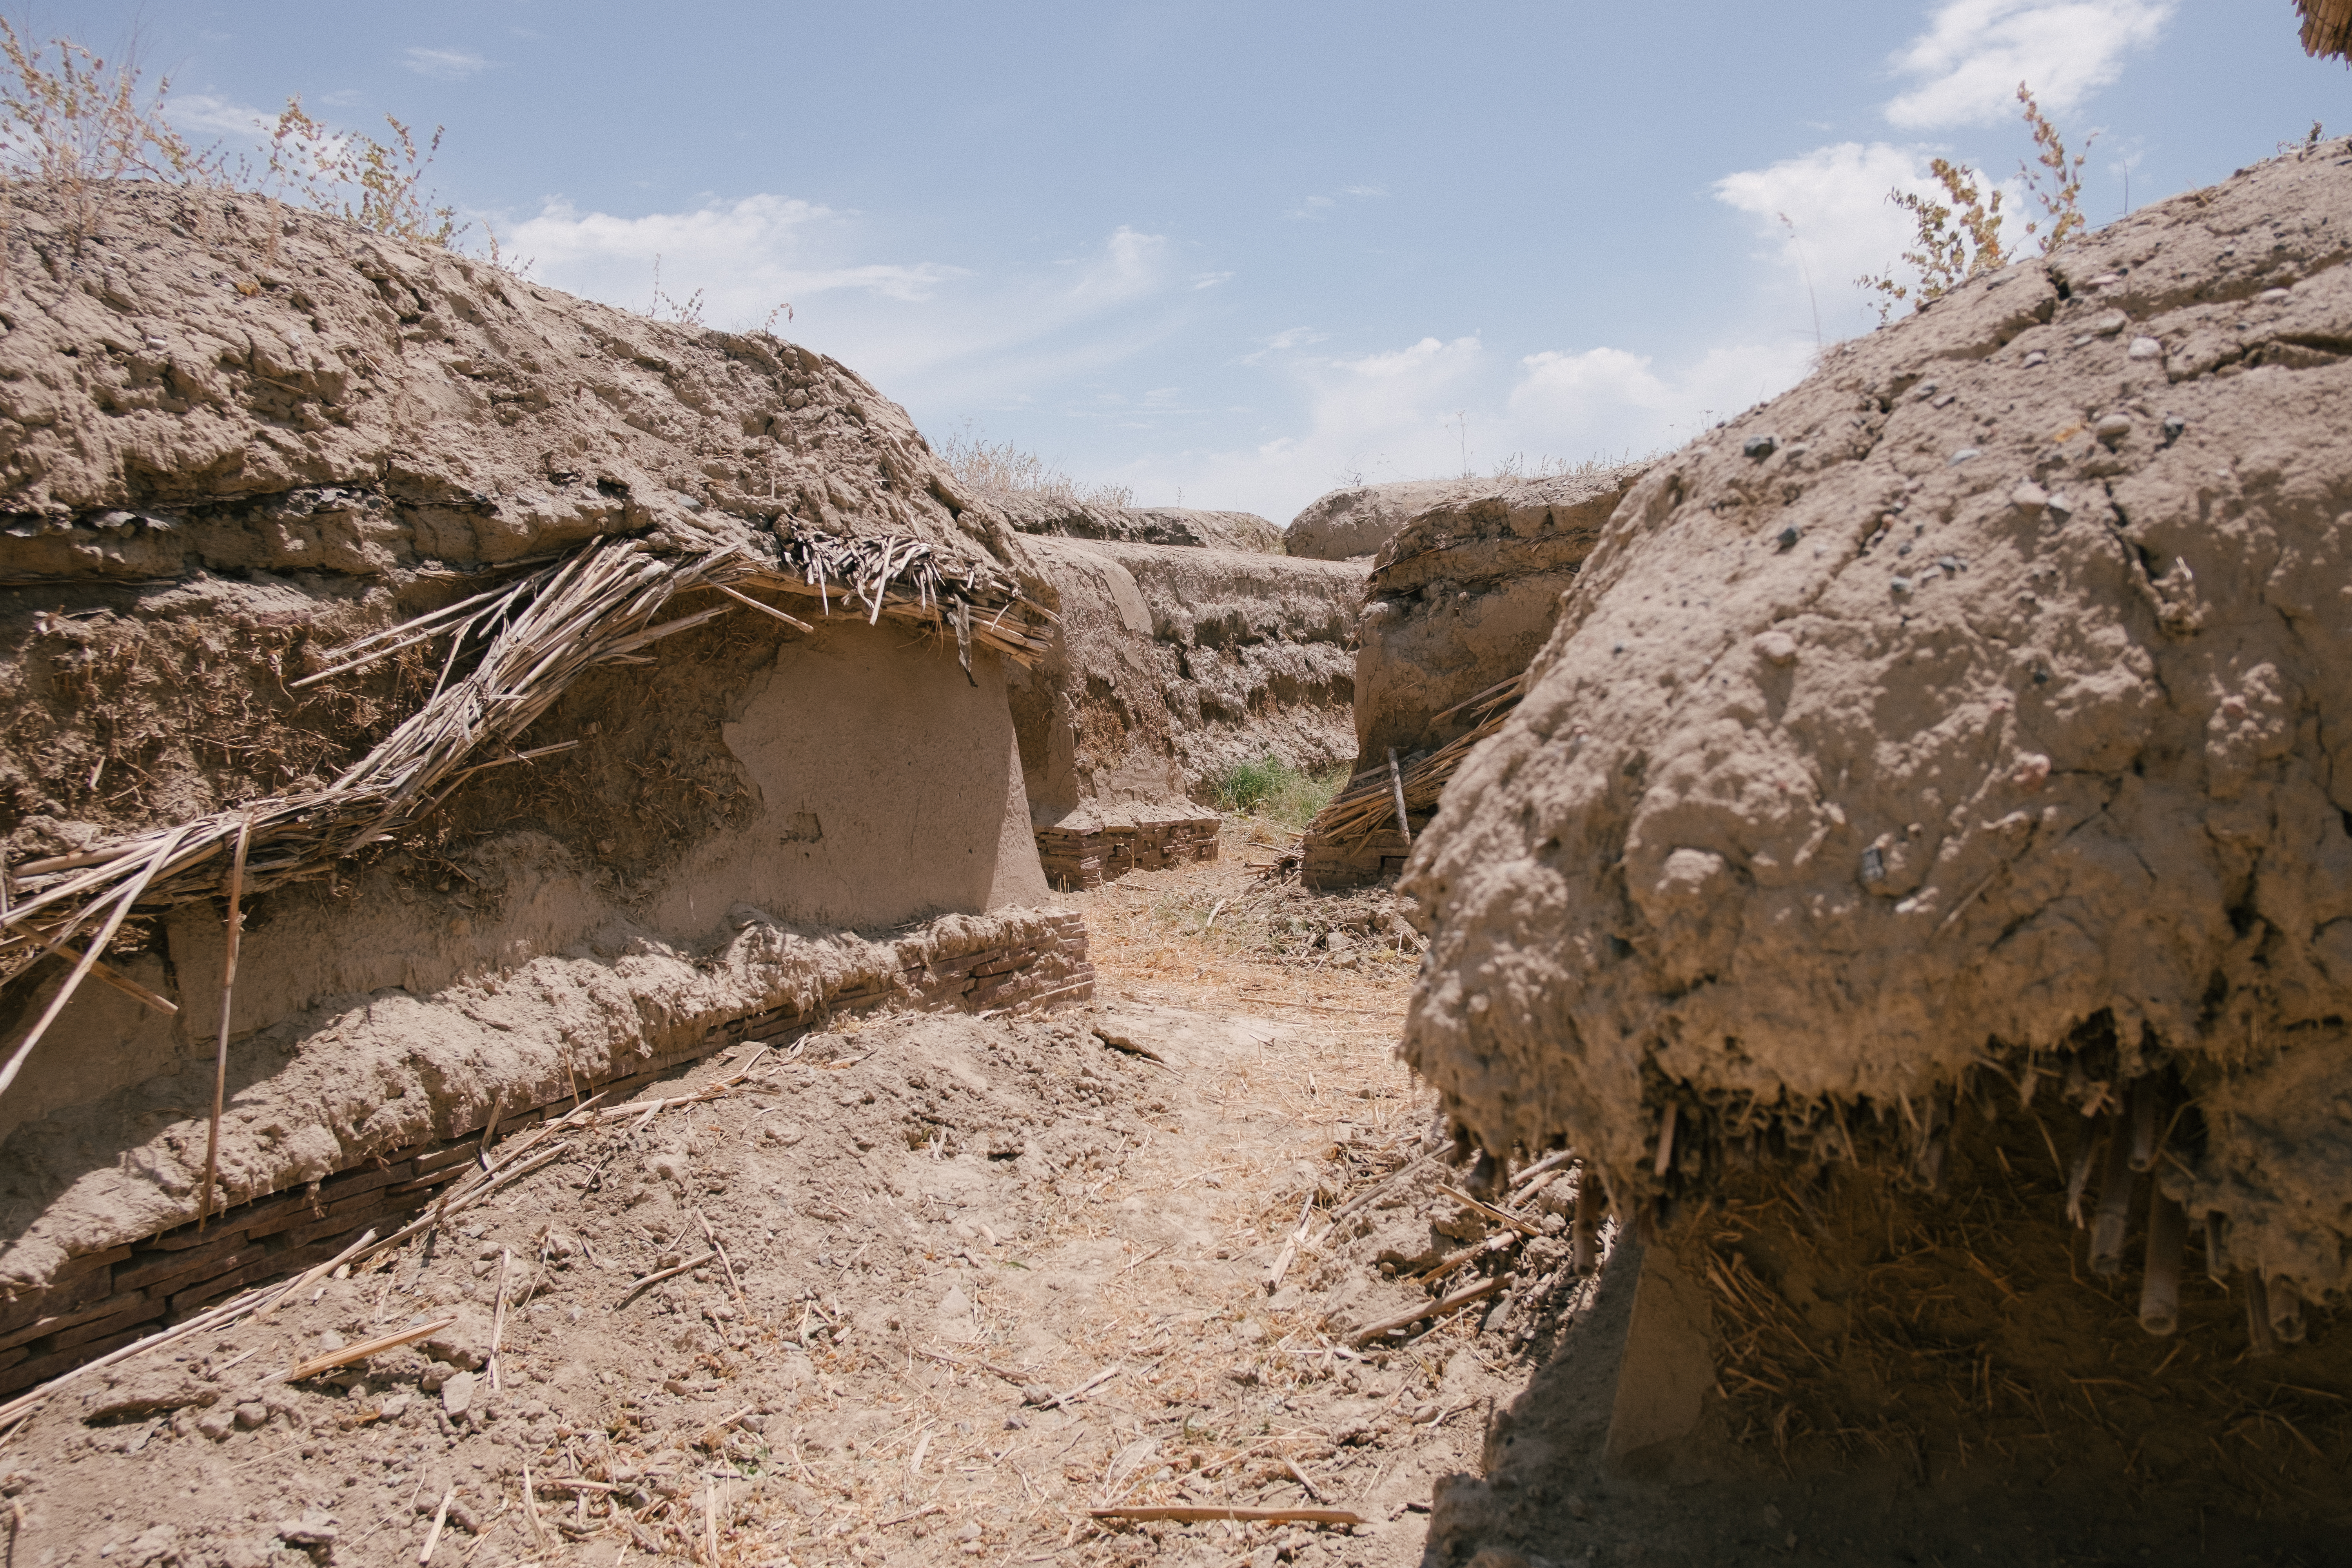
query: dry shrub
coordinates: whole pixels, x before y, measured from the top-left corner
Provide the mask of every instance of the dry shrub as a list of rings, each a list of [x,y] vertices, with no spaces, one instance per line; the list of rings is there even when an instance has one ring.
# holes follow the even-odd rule
[[[6,182],[37,185],[62,197],[69,237],[77,247],[91,233],[101,213],[103,195],[113,181],[145,178],[180,184],[213,184],[223,178],[225,165],[216,151],[198,151],[163,117],[170,80],[160,79],[152,96],[142,100],[134,47],[111,64],[69,38],[32,45],[16,26],[0,18],[0,54],[5,54],[8,69],[0,75],[0,167]]]
[[[1915,276],[1906,284],[1894,269],[1855,279],[1860,286],[1879,296],[1877,306],[1883,324],[1899,302],[1911,299],[1919,310],[1971,278],[2006,266],[2013,258],[2001,240],[2003,191],[1986,184],[1971,166],[1937,157],[1929,167],[1948,200],[1893,189],[1886,200],[1912,214],[1915,225],[1914,246],[1901,253],[1900,263]],[[2069,154],[2059,131],[2040,108],[2028,85],[2021,82],[2016,95],[2036,145],[2036,166],[2020,163],[2020,172],[2026,193],[2040,206],[2042,216],[2026,222],[2025,233],[2039,237],[2039,254],[2050,254],[2087,226],[2080,206],[2081,174],[2088,152]]]
[[[1038,499],[1066,505],[1127,509],[1134,503],[1130,488],[1118,485],[1084,485],[1034,455],[1021,450],[1010,442],[992,444],[982,439],[968,423],[959,433],[943,439],[934,450],[965,489],[989,496]]]
[[[461,230],[451,206],[436,205],[422,184],[442,137],[437,125],[422,150],[409,126],[387,115],[391,141],[331,128],[308,114],[294,96],[264,137],[258,158],[231,158],[217,145],[199,150],[165,119],[170,79],[159,79],[152,94],[142,93],[135,41],[110,62],[69,37],[31,42],[30,30],[0,19],[0,179],[51,192],[64,202],[69,237],[79,247],[103,215],[106,193],[119,181],[149,180],[205,191],[248,191],[341,217],[394,237],[446,247]]]

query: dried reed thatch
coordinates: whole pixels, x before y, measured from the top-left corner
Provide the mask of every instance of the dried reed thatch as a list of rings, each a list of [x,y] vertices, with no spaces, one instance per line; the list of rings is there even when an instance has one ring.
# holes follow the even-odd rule
[[[425,706],[327,788],[274,798],[0,869],[0,979],[55,953],[75,966],[0,1068],[3,1093],[84,980],[93,973],[167,1011],[171,1005],[103,966],[102,956],[128,917],[226,892],[231,931],[226,980],[233,982],[240,899],[311,876],[426,815],[477,772],[573,749],[576,740],[520,751],[516,742],[576,678],[599,664],[650,662],[642,648],[745,605],[809,631],[810,624],[746,595],[752,586],[814,600],[820,613],[910,621],[953,638],[967,676],[975,643],[1028,664],[1048,646],[1031,623],[1052,616],[1022,595],[1013,576],[989,563],[946,558],[928,542],[902,537],[845,538],[800,529],[782,535],[775,561],[762,559],[741,542],[690,557],[658,556],[638,541],[599,541],[518,581],[371,635],[328,656],[338,663],[292,684],[311,685],[444,636],[450,639],[440,677]],[[675,597],[705,590],[722,595],[720,603],[657,620]],[[224,988],[222,1037],[225,1053],[228,999]]]
[[[2303,19],[2299,35],[2306,52],[2315,57],[2352,58],[2352,0],[2296,0],[2296,8]]]
[[[1434,811],[1446,786],[1478,742],[1496,733],[1528,689],[1524,671],[1432,718],[1433,726],[1465,713],[1476,719],[1475,728],[1404,767],[1400,773],[1407,813]],[[1384,826],[1396,825],[1395,789],[1386,765],[1358,773],[1307,826],[1306,840],[1344,843],[1363,839]]]

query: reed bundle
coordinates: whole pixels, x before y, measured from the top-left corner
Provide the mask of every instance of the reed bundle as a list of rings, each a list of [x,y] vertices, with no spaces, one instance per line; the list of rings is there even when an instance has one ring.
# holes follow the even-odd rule
[[[1475,728],[1402,769],[1402,785],[1407,813],[1434,811],[1450,781],[1475,745],[1497,731],[1527,690],[1524,672],[1433,717],[1433,725],[1462,713],[1476,718]],[[1307,840],[1339,843],[1364,838],[1385,826],[1406,826],[1397,821],[1391,770],[1385,764],[1356,774],[1307,826]]]
[[[835,538],[801,530],[781,539],[780,560],[766,561],[739,542],[690,557],[658,556],[638,541],[600,541],[514,582],[360,639],[331,653],[331,667],[291,684],[311,685],[439,637],[449,638],[439,678],[424,707],[325,789],[275,797],[0,869],[0,978],[55,953],[75,962],[66,981],[0,1067],[3,1093],[83,981],[93,974],[168,1009],[102,963],[102,956],[133,910],[159,911],[233,887],[240,898],[312,877],[429,813],[478,772],[573,749],[576,740],[519,751],[516,742],[578,677],[600,664],[651,662],[640,649],[744,605],[810,630],[808,624],[740,592],[749,585],[814,596],[823,609],[918,622],[955,639],[965,672],[975,642],[1028,664],[1048,645],[1030,622],[1051,615],[1022,596],[1013,576],[986,563],[946,559],[927,542],[901,538]],[[657,619],[677,596],[707,589],[725,596],[719,604]]]

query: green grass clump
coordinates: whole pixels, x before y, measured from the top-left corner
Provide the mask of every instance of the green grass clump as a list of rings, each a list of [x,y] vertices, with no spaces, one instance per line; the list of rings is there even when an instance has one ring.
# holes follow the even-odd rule
[[[1234,764],[1214,781],[1213,801],[1222,811],[1248,813],[1296,831],[1304,828],[1347,781],[1350,770],[1344,763],[1313,774],[1282,759],[1269,755],[1259,760]]]

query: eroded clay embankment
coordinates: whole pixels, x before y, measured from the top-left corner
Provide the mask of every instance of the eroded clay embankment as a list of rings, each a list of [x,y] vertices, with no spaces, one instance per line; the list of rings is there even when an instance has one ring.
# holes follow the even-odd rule
[[[1872,1147],[1932,1181],[1961,1085],[2005,1076],[1984,1098],[2085,1126],[2116,1221],[2095,1228],[2094,1264],[2114,1270],[2150,1201],[2271,1303],[2337,1297],[2351,1280],[2352,1152],[2341,1110],[2352,1065],[2352,796],[2340,754],[2352,683],[2352,551],[2342,517],[2352,478],[2337,432],[2352,414],[2352,276],[2342,265],[2352,176],[2334,144],[2162,204],[2040,261],[1973,280],[1922,315],[1832,351],[1816,375],[1655,467],[1612,517],[1512,722],[1470,763],[1408,878],[1434,924],[1434,958],[1412,1015],[1407,1051],[1487,1148],[1569,1141],[1601,1166],[1621,1205],[1707,1194],[1730,1158],[1834,1164]]]

